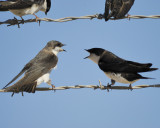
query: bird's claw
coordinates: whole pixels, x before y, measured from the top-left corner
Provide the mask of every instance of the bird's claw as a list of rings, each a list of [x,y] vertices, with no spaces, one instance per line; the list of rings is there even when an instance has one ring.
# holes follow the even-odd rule
[[[131,85],[129,85],[129,90],[131,90],[132,92],[133,89]]]
[[[51,83],[52,89],[53,91],[55,87],[53,84],[52,85]]]
[[[15,92],[13,90],[11,97],[13,97]]]
[[[41,21],[39,20],[38,19],[39,25],[40,26]]]
[[[22,96],[24,96],[23,89],[21,93],[22,93]]]
[[[20,27],[20,23],[19,23],[17,18],[15,16],[14,19],[17,23],[19,29]]]
[[[20,23],[23,24],[25,23],[24,19],[22,19]]]
[[[128,21],[129,19],[130,21],[130,16],[132,15],[127,14]]]
[[[103,19],[104,17],[104,15],[102,14],[97,14],[97,19]]]
[[[109,93],[109,89],[111,89],[111,84],[108,83],[107,86],[107,90]]]

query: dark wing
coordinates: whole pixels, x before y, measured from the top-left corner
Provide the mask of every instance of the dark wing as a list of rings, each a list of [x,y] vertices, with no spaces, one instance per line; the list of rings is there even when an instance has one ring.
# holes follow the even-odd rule
[[[153,78],[144,77],[139,74],[135,73],[121,73],[121,76],[128,80],[129,81],[133,81],[139,79],[151,79]]]
[[[125,16],[129,11],[134,3],[135,0],[122,0],[122,4],[123,3],[121,8],[120,8],[119,12],[116,16],[116,18],[121,18]]]
[[[43,0],[14,0],[12,1],[0,1],[0,11],[7,11],[11,9],[22,9],[31,7],[33,4],[41,4],[45,1]]]
[[[157,68],[151,68],[149,67],[153,64],[147,63],[149,64],[142,64],[135,62],[130,61],[126,61],[116,56],[113,56],[109,58],[108,56],[104,54],[100,59],[98,64],[101,70],[103,70],[105,72],[113,72],[117,73],[119,72],[124,73],[122,72],[127,73],[132,73],[145,72],[150,71],[157,70]]]
[[[126,62],[133,65],[138,66],[148,67],[148,68],[152,66],[152,63],[146,63],[144,64],[136,62],[131,61],[127,61],[126,59]]]
[[[11,4],[11,2],[7,1],[0,1],[0,11],[9,11],[7,7],[8,6],[12,5]]]
[[[32,64],[33,63],[29,63],[27,64],[26,64],[24,68],[20,71],[20,73],[16,76],[4,87],[3,88],[3,89],[7,87],[7,86],[13,82],[19,77],[27,70],[29,69]]]
[[[58,61],[57,55],[56,57],[54,54],[45,54],[45,55],[41,53],[40,53],[35,57],[39,58],[39,59],[35,61],[29,69],[28,69],[23,78],[21,78],[18,82],[11,86],[5,89],[7,91],[12,91],[16,89],[16,90],[20,91],[24,90],[23,87],[32,86],[32,83],[34,86],[35,81],[40,77],[45,74],[51,71],[51,69],[55,67]],[[40,55],[44,55],[40,57],[39,57]]]
[[[104,18],[105,16],[105,21],[109,20],[112,16],[113,17],[116,19],[117,14],[119,13],[121,8],[122,8],[122,0],[106,0],[105,9]]]

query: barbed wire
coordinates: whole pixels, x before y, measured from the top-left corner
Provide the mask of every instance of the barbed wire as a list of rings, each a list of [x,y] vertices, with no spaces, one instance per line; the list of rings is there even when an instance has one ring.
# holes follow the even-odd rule
[[[94,14],[96,15],[91,15],[76,17],[67,17],[58,19],[44,18],[39,18],[39,20],[38,18],[39,26],[41,21],[52,22],[65,22],[81,19],[91,19],[89,20],[96,19],[103,19],[103,15],[101,14]],[[18,26],[20,29],[20,24],[35,22],[36,22],[36,19],[30,19],[22,21],[23,20],[19,20],[14,17],[14,19],[9,19],[5,21],[1,22],[0,21],[0,25],[5,24],[7,24],[7,26],[19,25]],[[148,16],[140,15],[130,15],[126,16],[123,18],[120,19],[143,19],[147,18],[156,19],[160,19],[160,15],[152,15]],[[109,18],[111,19],[109,20],[121,20],[119,19]]]
[[[53,88],[45,87],[40,87],[36,88],[36,91],[52,91],[50,90],[54,91],[59,90],[76,89],[89,88],[96,90],[97,89],[104,90],[108,90],[109,92],[109,89],[114,90],[130,90],[139,89],[153,87],[151,88],[155,87],[160,88],[160,84],[148,85],[137,85],[132,87],[132,89],[128,86],[112,86],[111,88],[107,86],[101,84],[100,80],[99,82],[99,85],[83,85],[67,86],[62,86]],[[13,90],[9,90],[4,89],[0,90],[0,92],[14,92]],[[22,92],[21,90],[20,92]]]

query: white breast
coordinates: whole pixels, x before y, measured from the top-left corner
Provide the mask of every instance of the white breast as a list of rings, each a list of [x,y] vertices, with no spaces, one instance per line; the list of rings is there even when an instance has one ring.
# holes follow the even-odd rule
[[[10,10],[12,13],[16,15],[21,17],[25,15],[37,13],[42,7],[39,6],[35,4],[33,4],[31,8],[20,9],[16,10]]]
[[[101,57],[94,54],[90,54],[90,56],[88,58],[97,64],[98,64],[100,58]]]
[[[42,5],[40,10],[45,12],[47,8],[47,1],[45,0],[43,4],[44,5]]]
[[[105,72],[106,76],[110,78],[111,79],[115,80],[117,82],[122,83],[131,84],[137,81],[138,79],[133,81],[129,81],[126,79],[122,77],[120,73],[117,73]]]
[[[50,77],[50,73],[47,73],[45,74],[39,78],[37,80],[37,86],[41,84],[43,82],[47,83],[50,79],[49,75]]]

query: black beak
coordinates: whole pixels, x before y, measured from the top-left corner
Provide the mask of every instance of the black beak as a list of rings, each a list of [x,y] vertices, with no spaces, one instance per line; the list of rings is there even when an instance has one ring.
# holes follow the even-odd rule
[[[88,49],[83,49],[88,52],[89,52]]]
[[[61,47],[66,46],[66,44],[61,44]],[[63,49],[64,52],[68,52],[67,51]]]
[[[83,59],[86,59],[90,56],[88,56]]]
[[[87,49],[83,49],[88,52],[90,51]],[[86,59],[90,56],[88,56],[83,59]]]
[[[62,44],[62,48],[64,46],[66,46],[66,44]]]

